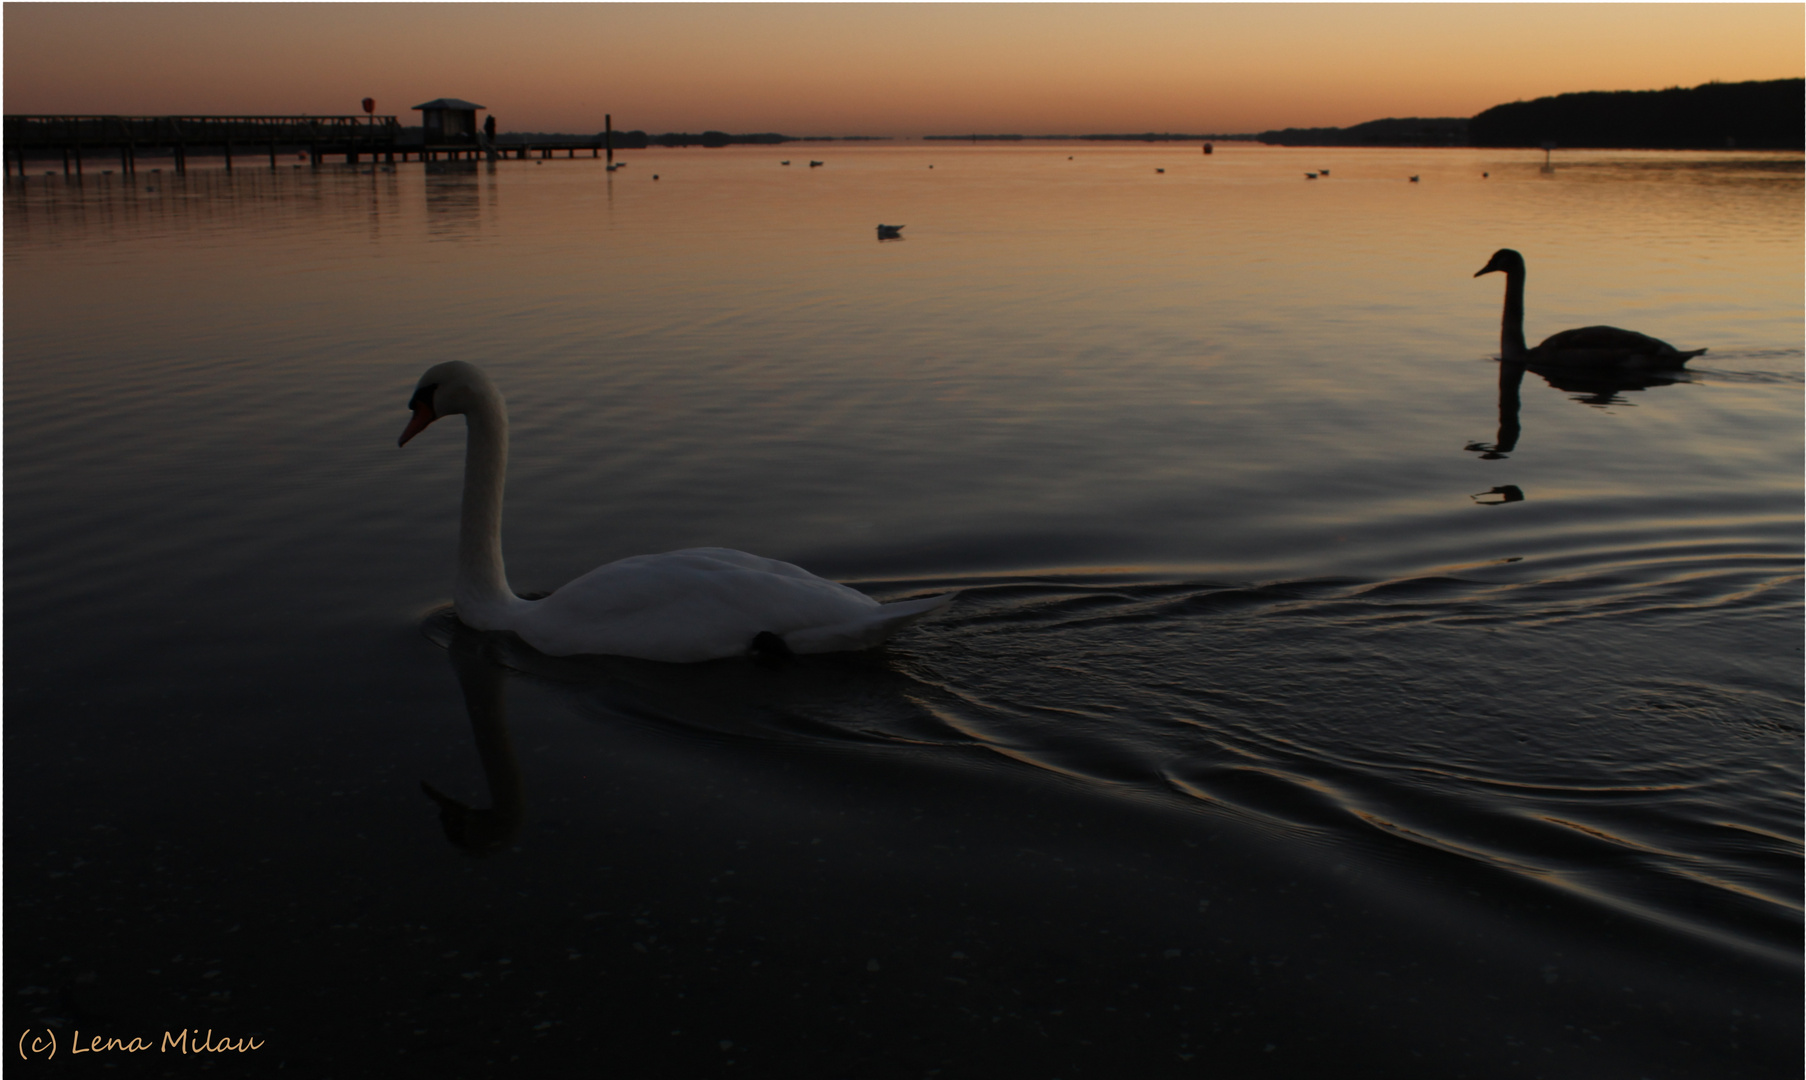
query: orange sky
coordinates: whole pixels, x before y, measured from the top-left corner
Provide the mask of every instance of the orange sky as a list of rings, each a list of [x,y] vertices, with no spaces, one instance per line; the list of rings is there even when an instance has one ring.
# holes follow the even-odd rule
[[[9,113],[350,114],[364,96],[413,123],[408,107],[444,95],[488,105],[502,130],[593,132],[612,111],[617,128],[910,136],[931,133],[1242,132],[1289,126],[1339,126],[1387,116],[1464,116],[1501,102],[1578,90],[1655,88],[1806,75],[1806,6],[1795,4],[1373,4],[774,4],[76,4],[11,2],[4,5],[4,110]]]

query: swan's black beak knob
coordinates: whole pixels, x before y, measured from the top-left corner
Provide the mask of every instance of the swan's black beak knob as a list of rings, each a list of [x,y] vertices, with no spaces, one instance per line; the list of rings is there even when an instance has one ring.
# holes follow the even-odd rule
[[[408,406],[414,410],[414,414],[398,440],[398,446],[403,446],[416,435],[438,418],[433,406],[433,386],[418,388]]]

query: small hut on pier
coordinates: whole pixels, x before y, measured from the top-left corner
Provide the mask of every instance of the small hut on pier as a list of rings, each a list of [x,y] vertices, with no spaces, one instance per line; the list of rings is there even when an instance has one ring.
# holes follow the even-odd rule
[[[423,112],[423,133],[425,146],[477,146],[477,129],[476,112],[487,107],[454,98],[440,98],[412,108]]]

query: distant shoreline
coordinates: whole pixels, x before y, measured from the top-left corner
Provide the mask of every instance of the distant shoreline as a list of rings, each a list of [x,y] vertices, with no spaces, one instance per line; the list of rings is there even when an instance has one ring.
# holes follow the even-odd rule
[[[1570,93],[1494,106],[1472,117],[1386,118],[1342,128],[1292,128],[1251,133],[1183,134],[1179,133],[1067,134],[968,133],[924,135],[921,141],[943,143],[983,143],[1047,141],[1142,142],[1252,142],[1283,146],[1538,148],[1550,144],[1570,149],[1735,149],[1806,150],[1806,79],[1786,79],[1735,83],[1709,83],[1689,89]],[[770,134],[741,136],[712,132],[700,136],[672,135],[649,137],[636,132],[649,145],[721,145],[762,142],[856,140],[891,137],[795,137]]]
[[[945,141],[974,142],[997,141],[1123,141],[1150,142],[1257,141],[1259,136],[1255,134],[1204,134],[1139,133],[1135,134],[1036,134],[1032,135],[1010,134],[925,135],[921,137],[924,141]]]

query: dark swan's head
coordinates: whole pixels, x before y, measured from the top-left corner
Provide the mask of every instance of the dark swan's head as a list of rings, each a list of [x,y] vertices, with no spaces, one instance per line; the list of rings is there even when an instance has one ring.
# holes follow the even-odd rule
[[[469,412],[479,398],[496,394],[493,385],[479,367],[463,361],[449,361],[433,366],[422,375],[408,404],[414,415],[399,439],[398,445],[403,445],[436,420],[449,415]]]
[[[1491,272],[1524,273],[1525,263],[1520,253],[1513,249],[1500,249],[1495,252],[1486,266],[1474,274],[1475,278]]]

